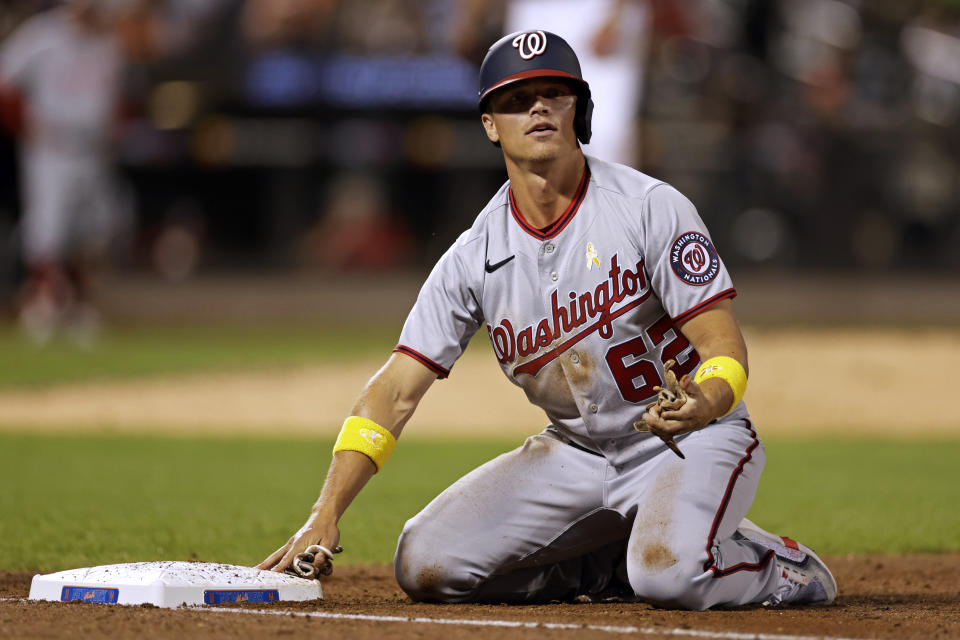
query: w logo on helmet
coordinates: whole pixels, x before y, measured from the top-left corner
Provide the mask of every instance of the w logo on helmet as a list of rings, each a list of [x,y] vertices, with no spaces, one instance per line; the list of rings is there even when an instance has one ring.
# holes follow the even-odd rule
[[[535,56],[543,54],[546,49],[547,41],[546,34],[541,30],[530,33],[523,33],[517,36],[512,42],[513,47],[518,49],[519,55],[525,60],[530,60]]]

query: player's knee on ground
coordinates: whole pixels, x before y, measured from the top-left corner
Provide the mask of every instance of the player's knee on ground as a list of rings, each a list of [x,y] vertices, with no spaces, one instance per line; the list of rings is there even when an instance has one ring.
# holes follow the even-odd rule
[[[476,581],[461,567],[457,567],[436,536],[430,534],[430,527],[421,525],[416,517],[407,522],[399,539],[394,562],[396,579],[401,588],[415,601],[461,602],[468,598],[470,593],[476,588]]]
[[[681,544],[675,546],[669,541],[649,543],[640,542],[631,545],[628,551],[628,577],[635,594],[645,601],[664,607],[702,610],[711,606],[704,601],[703,579],[707,579],[704,569],[703,549],[684,549]]]

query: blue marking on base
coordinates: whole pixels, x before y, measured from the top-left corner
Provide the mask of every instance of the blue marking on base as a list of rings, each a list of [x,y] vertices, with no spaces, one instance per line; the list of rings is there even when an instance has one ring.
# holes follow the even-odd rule
[[[279,600],[279,591],[275,589],[271,590],[270,589],[264,590],[204,590],[204,603],[209,604],[232,603],[257,602],[257,603],[274,602]]]
[[[118,602],[119,589],[113,588],[94,588],[70,586],[66,586],[62,588],[60,601],[74,601],[78,600],[87,602],[106,603],[114,604]]]

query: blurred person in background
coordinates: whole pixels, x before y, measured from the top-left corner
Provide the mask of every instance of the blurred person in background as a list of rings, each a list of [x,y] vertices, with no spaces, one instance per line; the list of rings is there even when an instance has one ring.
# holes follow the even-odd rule
[[[355,270],[374,272],[393,270],[407,263],[413,251],[414,239],[397,212],[392,210],[384,184],[374,176],[356,172],[346,172],[332,178],[324,207],[317,222],[305,232],[300,246],[303,264],[342,271]]]
[[[95,337],[98,325],[97,313],[91,304],[90,266],[104,254],[122,212],[111,148],[118,107],[118,96],[123,57],[114,26],[127,0],[71,0],[26,20],[3,44],[0,53],[0,92],[22,103],[22,117],[17,118],[21,180],[24,206],[20,224],[21,250],[27,273],[18,302],[20,323],[30,338],[39,344],[47,343],[62,328],[81,343],[88,343]]]
[[[298,44],[320,47],[327,36],[341,0],[246,0],[243,7],[241,21],[241,30],[250,46],[265,48]]]

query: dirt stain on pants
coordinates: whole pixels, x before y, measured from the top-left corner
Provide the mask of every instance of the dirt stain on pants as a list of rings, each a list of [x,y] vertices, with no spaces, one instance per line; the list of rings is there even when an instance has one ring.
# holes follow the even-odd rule
[[[674,465],[661,472],[651,487],[648,498],[639,506],[634,524],[634,533],[630,553],[631,561],[648,573],[658,573],[678,563],[678,558],[671,546],[671,528],[673,512],[677,495],[682,478],[682,466]]]

